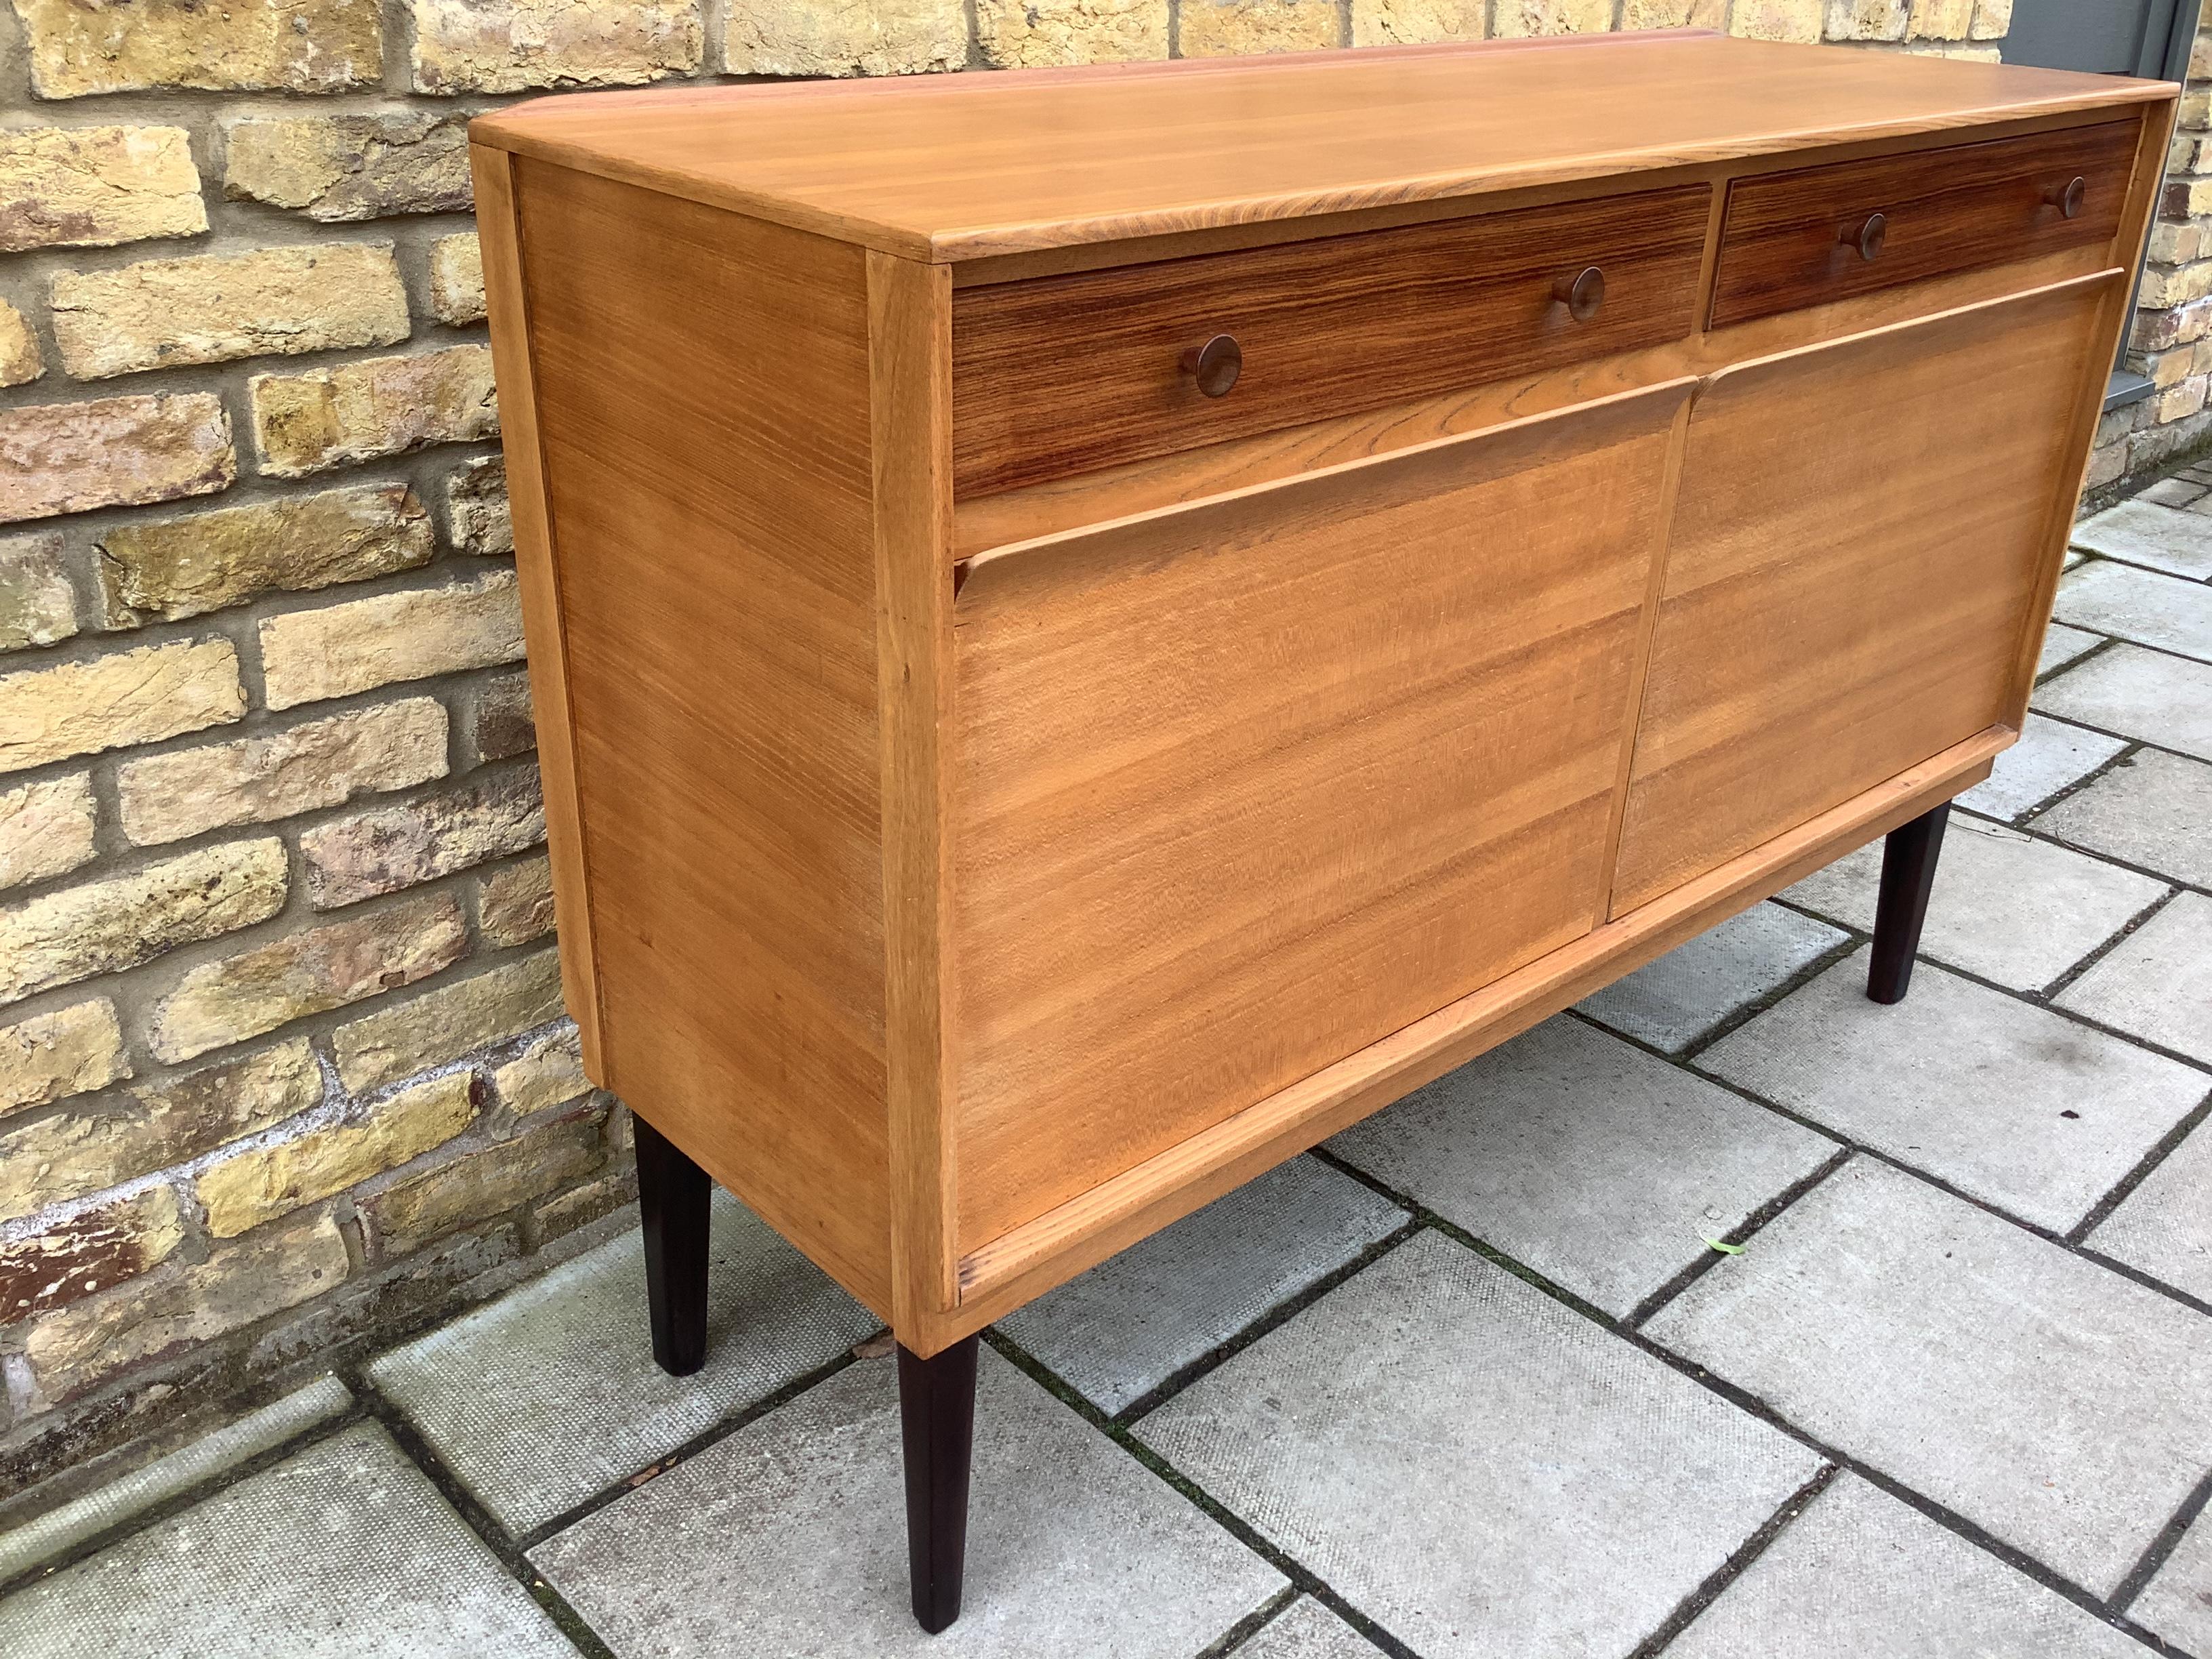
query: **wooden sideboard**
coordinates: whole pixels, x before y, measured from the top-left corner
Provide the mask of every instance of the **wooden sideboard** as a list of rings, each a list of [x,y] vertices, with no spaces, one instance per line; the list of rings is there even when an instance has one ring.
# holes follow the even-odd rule
[[[678,1371],[701,1362],[707,1181],[722,1182],[892,1327],[900,1345],[917,1615],[934,1630],[957,1613],[976,1331],[989,1321],[1880,833],[1893,836],[1875,993],[1902,994],[1947,803],[2015,738],[2174,115],[2166,84],[1676,33],[867,82],[690,88],[539,100],[475,122],[472,151],[569,1003],[591,1075],[636,1110],[657,1354]]]

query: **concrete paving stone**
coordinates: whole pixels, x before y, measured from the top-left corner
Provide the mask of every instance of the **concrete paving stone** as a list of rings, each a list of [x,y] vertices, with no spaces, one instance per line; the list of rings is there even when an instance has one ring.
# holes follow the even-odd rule
[[[2071,541],[2075,547],[2113,559],[2197,580],[2212,575],[2212,520],[2178,509],[2189,504],[2188,501],[2166,505],[2152,498],[2154,492],[2170,488],[2166,483],[2076,526]],[[2184,485],[2193,501],[2202,492]]]
[[[1891,1166],[1856,1158],[1761,1231],[1747,1251],[1695,1281],[1644,1328],[1651,1339],[1762,1400],[1786,1420],[1947,1508],[2098,1595],[2112,1592],[2212,1463],[2212,1320]]]
[[[2122,643],[2036,691],[2034,706],[2045,713],[2204,759],[2212,759],[2212,665]]]
[[[1954,814],[1948,827],[1920,946],[1921,954],[2015,989],[2040,990],[2079,963],[2169,890],[2166,884],[1982,820]],[[1883,846],[1879,840],[1784,890],[1789,901],[1864,932],[1874,927]]]
[[[2077,1224],[2205,1095],[2203,1073],[2047,1011],[1923,963],[1904,1003],[1883,1007],[1864,996],[1867,952],[1859,951],[1717,1044],[1698,1060],[1701,1068],[2033,1223],[2061,1233]]]
[[[1376,1659],[1380,1651],[1325,1606],[1308,1597],[1302,1597],[1235,1651],[1236,1659]]]
[[[1100,1656],[1100,1659],[1188,1659],[1282,1590],[1284,1578],[1127,1454],[987,1347],[981,1357],[963,1608],[957,1622],[936,1638],[923,1635],[910,1613],[896,1379],[891,1359],[861,1360],[533,1550],[530,1558],[621,1659],[881,1659],[925,1653],[935,1659],[1036,1659],[1037,1655]]]
[[[0,1583],[9,1580],[70,1548],[251,1459],[346,1411],[353,1402],[350,1392],[336,1376],[326,1376],[157,1460],[21,1523],[0,1531]]]
[[[1109,1415],[1121,1411],[1167,1379],[1409,1222],[1407,1212],[1370,1188],[1314,1158],[1297,1157],[1153,1236],[1000,1322],[1000,1328]]]
[[[2172,1553],[2127,1611],[2131,1618],[2185,1652],[2198,1655],[2212,1654],[2212,1510],[2200,1513]]]
[[[1845,1472],[1665,1651],[1672,1659],[2143,1659],[2141,1645],[2087,1611],[1856,1475]]]
[[[2133,755],[2035,820],[2036,830],[2084,849],[2120,860],[2198,886],[2212,886],[2212,766],[2151,750]]]
[[[1780,906],[1766,903],[1739,914],[1581,1002],[1579,1011],[1604,1025],[1669,1053],[1680,1053],[1743,1008],[1777,989],[1845,939],[1844,933]]]
[[[1608,1313],[1622,1317],[1769,1200],[1814,1171],[1837,1151],[1836,1144],[1571,1017],[1560,1016],[1463,1066],[1335,1138],[1329,1147],[1353,1164]]]
[[[1183,1391],[1137,1427],[1140,1438],[1424,1659],[1471,1659],[1474,1655],[1627,1655],[1820,1468],[1817,1455],[1475,1254],[1431,1231],[1382,1259]]]
[[[2102,635],[2056,623],[2048,625],[2036,672],[2039,680],[2074,662],[2105,641]]]
[[[2020,740],[1996,757],[1990,778],[1957,796],[1957,804],[1964,809],[2010,823],[2098,769],[2128,747],[2124,741],[2088,732],[2031,713],[2026,719]]]
[[[0,1601],[0,1653],[37,1659],[574,1659],[575,1649],[378,1425],[362,1423]]]
[[[2184,892],[2106,956],[2055,1000],[2057,1005],[2176,1052],[2212,1063],[2212,899]]]
[[[2212,586],[2104,561],[2093,561],[2062,580],[2053,614],[2063,623],[2212,661]]]
[[[2168,507],[2187,507],[2207,494],[2206,486],[2179,477],[2160,480],[2145,488],[2133,499]]]
[[[2212,1128],[2200,1123],[2087,1237],[2088,1247],[2207,1303],[2212,1304]]]
[[[703,1371],[673,1379],[655,1366],[650,1352],[641,1242],[635,1231],[556,1268],[495,1302],[375,1361],[368,1373],[378,1388],[404,1411],[456,1474],[510,1533],[519,1536],[641,1469],[730,1415],[830,1360],[879,1328],[878,1321],[734,1200],[718,1189],[714,1201],[708,1360]]]

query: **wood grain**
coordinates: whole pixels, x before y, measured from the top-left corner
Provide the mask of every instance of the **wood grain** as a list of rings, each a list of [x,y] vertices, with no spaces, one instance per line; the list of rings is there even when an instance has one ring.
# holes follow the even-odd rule
[[[666,1135],[872,1309],[888,1317],[892,1305],[885,1105],[881,775],[867,296],[862,251],[525,160],[516,167],[534,360],[596,919],[608,1082]]]
[[[1655,347],[1571,363],[1355,414],[1345,415],[989,495],[957,500],[951,554],[961,560],[994,547],[1196,500],[1650,386],[1664,380],[1716,372],[1729,365],[2109,269],[2117,248],[2083,246],[2053,252],[2014,265],[1973,270],[1773,316]]]
[[[952,309],[955,491],[982,495],[1679,338],[1692,329],[1712,193],[1702,185],[1151,264],[959,290]],[[1224,332],[1240,342],[1243,371],[1226,396],[1206,398],[1180,364],[1181,353]],[[1553,290],[1591,265],[1605,271],[1605,301],[1595,317],[1577,323]]]
[[[881,736],[887,1093],[893,1268],[893,1321],[908,1348],[927,1358],[941,1349],[933,1328],[957,1304],[957,1252],[953,1233],[957,1161],[948,1095],[955,1072],[947,940],[951,928],[945,747],[952,725],[951,619],[953,584],[945,564],[951,533],[951,285],[947,269],[872,252],[867,256],[876,569],[878,676]]]
[[[2002,720],[2010,702],[2015,653],[2044,576],[2051,482],[2074,466],[2075,419],[2107,291],[2127,279],[2117,271],[1725,370],[1700,390],[1693,411],[1613,890],[1613,915],[1632,909]]]
[[[1225,1193],[1576,1003],[1587,995],[1987,777],[1993,760],[2018,734],[2001,726],[1976,736],[1805,824],[1549,954],[1108,1181],[963,1257],[960,1328],[977,1329]]]
[[[959,1237],[969,1250],[1587,930],[1603,898],[1606,841],[1672,424],[1689,388],[1682,384],[976,560],[955,605],[957,776],[952,815],[959,1033]]]
[[[1723,39],[1599,36],[1542,51],[1451,47],[1310,54],[1232,64],[908,78],[894,83],[686,88],[539,100],[476,120],[477,141],[916,258],[942,261],[1455,198],[1647,173],[1909,134],[1962,132],[2021,118],[2173,99],[2169,85],[2004,65]]]
[[[567,650],[555,574],[556,562],[538,423],[538,391],[532,369],[519,232],[512,179],[513,160],[505,152],[472,146],[470,151],[496,384],[505,397],[501,434],[518,568],[560,952],[564,1002],[578,1029],[586,1074],[603,1087],[611,1086],[604,1051],[594,936],[582,827],[582,805],[575,769]]]
[[[2001,264],[2071,246],[2100,247],[2111,244],[2126,203],[2140,122],[2132,118],[2061,131],[1769,175],[1731,185],[1711,313],[1716,327],[1980,265]],[[1871,263],[1838,238],[1877,212],[1887,218],[1887,243]],[[2071,220],[2044,198],[2078,176],[2087,181],[2082,211]]]

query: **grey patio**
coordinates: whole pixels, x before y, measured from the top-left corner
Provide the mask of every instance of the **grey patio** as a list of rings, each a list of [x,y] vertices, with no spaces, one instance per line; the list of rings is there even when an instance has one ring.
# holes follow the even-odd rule
[[[965,1613],[945,1636],[925,1638],[908,1617],[892,1363],[873,1320],[732,1201],[717,1205],[713,1348],[704,1373],[677,1383],[650,1364],[639,1245],[628,1231],[447,1326],[0,1536],[0,1652],[16,1659],[339,1656],[1068,1656],[1543,1659],[2111,1659],[2142,1651],[2212,1656],[2212,473],[2188,472],[2080,528],[2027,736],[1955,814],[1911,998],[1886,1010],[1862,996],[1877,852],[1847,859],[1028,1308],[986,1338]]]

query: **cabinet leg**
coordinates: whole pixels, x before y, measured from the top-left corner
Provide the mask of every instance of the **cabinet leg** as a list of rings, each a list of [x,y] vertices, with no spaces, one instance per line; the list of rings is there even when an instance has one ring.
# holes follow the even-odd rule
[[[929,1359],[921,1358],[900,1344],[897,1352],[913,1611],[923,1631],[933,1635],[951,1626],[960,1611],[969,1502],[978,1338],[971,1335]]]
[[[1901,1001],[1908,990],[1951,806],[1948,801],[1890,832],[1886,840],[1867,994],[1876,1003],[1889,1005]]]
[[[707,1173],[641,1117],[633,1115],[653,1352],[656,1363],[672,1376],[688,1376],[700,1370],[705,1360],[711,1183]]]

